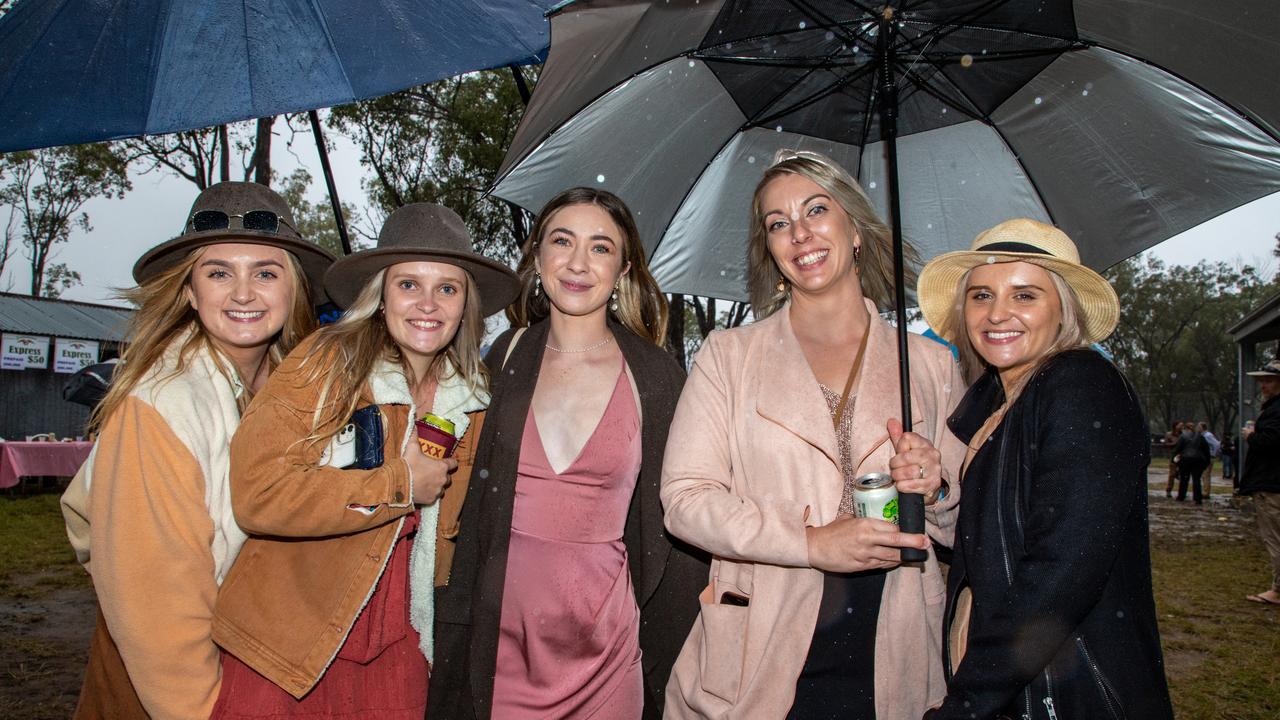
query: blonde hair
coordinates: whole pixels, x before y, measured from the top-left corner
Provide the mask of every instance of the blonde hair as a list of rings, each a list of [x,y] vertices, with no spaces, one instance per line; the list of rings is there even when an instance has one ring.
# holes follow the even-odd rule
[[[90,416],[89,431],[97,432],[153,367],[160,363],[168,347],[186,332],[191,331],[179,353],[177,365],[167,377],[179,375],[194,352],[202,348],[212,357],[220,372],[230,383],[237,373],[227,359],[216,348],[185,293],[191,282],[193,269],[209,245],[195,248],[177,264],[144,281],[138,287],[121,291],[118,297],[130,301],[136,306],[126,335],[129,339],[107,393]],[[288,274],[293,284],[293,301],[283,327],[267,349],[270,368],[274,369],[295,345],[315,329],[316,323],[310,303],[309,283],[296,256],[286,250]],[[246,390],[237,401],[242,412],[253,397],[245,379]]]
[[[862,241],[858,266],[859,279],[863,294],[884,311],[894,306],[893,244],[891,228],[877,216],[869,198],[861,187],[846,171],[833,161],[817,153],[805,152],[777,162],[766,170],[756,187],[752,198],[748,255],[748,289],[754,316],[759,320],[774,313],[784,305],[788,297],[787,289],[778,289],[785,279],[770,252],[767,243],[767,232],[761,204],[764,190],[772,181],[784,175],[797,175],[812,181],[829,194],[845,213]],[[915,287],[919,257],[912,245],[904,242],[905,287]]]
[[[522,257],[515,272],[521,285],[520,293],[506,312],[513,327],[524,327],[545,318],[550,314],[550,302],[545,293],[535,292],[537,283],[536,256],[551,217],[562,208],[574,205],[590,204],[604,210],[622,231],[621,244],[622,266],[630,269],[619,278],[617,290],[617,311],[610,307],[607,312],[631,332],[661,347],[665,346],[668,321],[668,303],[648,269],[644,251],[633,216],[623,201],[608,191],[585,187],[575,187],[559,193],[542,208],[527,239],[522,246]]]
[[[317,444],[327,441],[346,421],[357,408],[363,388],[378,360],[382,359],[399,364],[411,388],[418,380],[394,340],[381,313],[387,267],[371,276],[341,318],[317,331],[314,349],[301,363],[300,370],[312,364],[310,371],[301,375],[301,384],[320,386],[319,399],[313,411],[311,431],[304,442]],[[472,275],[464,270],[466,277],[466,292],[461,322],[454,336],[441,352],[437,353],[427,371],[439,380],[459,375],[473,393],[488,391],[488,374],[481,359],[480,344],[485,332],[479,291]]]
[[[1083,310],[1079,299],[1074,290],[1061,275],[1040,265],[1050,277],[1060,302],[1061,320],[1055,339],[1029,370],[1021,375],[1013,388],[1005,388],[1006,400],[1012,402],[1030,377],[1050,358],[1063,351],[1088,346]],[[965,308],[971,268],[960,280],[955,291],[955,300],[948,315],[945,327],[958,328],[953,344],[957,347],[962,373],[967,381],[972,382],[987,368],[987,364],[975,348],[970,338],[965,320]]]

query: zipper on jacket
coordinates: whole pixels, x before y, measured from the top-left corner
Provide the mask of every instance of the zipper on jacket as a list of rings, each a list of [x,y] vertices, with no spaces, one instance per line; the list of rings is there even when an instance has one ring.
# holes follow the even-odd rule
[[[1076,643],[1095,681],[1107,707],[1109,715],[1116,720],[1122,720],[1124,714],[1118,707],[1118,695],[1114,691],[1099,667],[1093,659],[1082,637],[1077,634]]]
[[[1046,709],[1048,716],[1048,720],[1058,720],[1053,698],[1053,690],[1052,679],[1048,667],[1044,671],[1044,675],[1046,686],[1046,695],[1042,701]]]
[[[1002,552],[1002,557],[1008,586],[1012,586],[1012,578],[1011,563],[1005,529],[1005,524],[1003,512],[1005,476],[1003,463],[1000,463],[997,474],[997,516]],[[1005,454],[1008,433],[1003,433],[998,457],[1003,458]]]

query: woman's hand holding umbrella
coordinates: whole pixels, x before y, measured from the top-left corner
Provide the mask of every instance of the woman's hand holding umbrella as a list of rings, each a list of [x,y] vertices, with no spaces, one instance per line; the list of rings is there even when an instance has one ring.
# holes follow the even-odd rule
[[[923,495],[926,506],[936,502],[943,486],[941,454],[928,439],[913,432],[905,432],[900,421],[895,418],[887,421],[886,426],[896,453],[889,461],[890,472],[899,493],[910,493]]]

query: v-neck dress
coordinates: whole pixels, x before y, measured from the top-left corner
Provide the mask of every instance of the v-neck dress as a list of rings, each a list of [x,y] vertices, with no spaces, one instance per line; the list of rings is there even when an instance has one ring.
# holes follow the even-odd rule
[[[622,535],[641,464],[640,420],[624,363],[602,418],[575,460],[561,473],[556,473],[547,459],[532,406],[526,419],[519,460],[499,634],[492,718],[496,720],[552,718],[606,720],[640,719],[643,705],[643,681],[639,643],[639,616]]]

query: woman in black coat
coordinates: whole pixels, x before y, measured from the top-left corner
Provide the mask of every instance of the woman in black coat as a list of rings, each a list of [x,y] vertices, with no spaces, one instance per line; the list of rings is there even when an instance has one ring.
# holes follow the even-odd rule
[[[684,380],[684,371],[664,349],[667,304],[644,265],[643,249],[629,211],[615,195],[591,188],[575,188],[552,198],[535,223],[518,270],[524,289],[508,313],[515,328],[499,338],[488,354],[492,395],[461,517],[451,575],[436,599],[436,662],[431,674],[427,717],[438,720],[538,717],[659,718],[666,682],[679,649],[699,611],[698,594],[707,582],[710,567],[704,554],[666,535],[658,489],[667,433]],[[619,467],[601,484],[586,468]],[[606,435],[636,450],[616,452]],[[580,608],[605,603],[593,616]],[[638,414],[638,438],[629,430]],[[557,456],[565,470],[552,469]]]
[[[1172,717],[1152,596],[1148,533],[1146,469],[1149,459],[1146,423],[1133,387],[1107,359],[1087,346],[1113,331],[1120,311],[1115,293],[1102,277],[1081,265],[1072,240],[1053,226],[1025,219],[1008,221],[979,235],[970,251],[945,254],[927,265],[920,277],[919,295],[925,318],[940,335],[958,346],[966,370],[981,374],[951,418],[948,425],[970,448],[962,476],[963,490],[953,566],[949,574],[945,632],[948,695],[941,706],[925,714],[931,720],[983,718],[1164,720]]]

